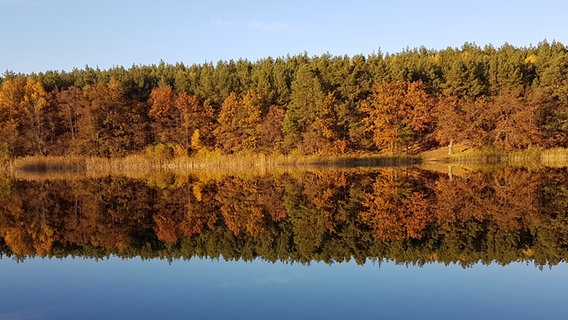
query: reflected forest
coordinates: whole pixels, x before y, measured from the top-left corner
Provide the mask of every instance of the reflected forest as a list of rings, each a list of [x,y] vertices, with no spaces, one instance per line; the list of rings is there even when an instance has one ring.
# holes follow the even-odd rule
[[[568,258],[568,176],[565,169],[531,170],[519,168],[508,168],[450,174],[407,168],[374,169],[370,168],[330,169],[320,168],[301,171],[252,173],[245,175],[210,175],[165,173],[141,178],[118,176],[68,178],[0,177],[0,256],[21,260],[31,257],[72,257],[105,258],[112,255],[124,258],[181,260],[199,257],[249,261],[255,259],[293,263],[336,263],[354,260],[358,263],[392,261],[402,264],[455,263],[465,267],[478,263],[507,263],[522,261],[541,267],[560,263]]]

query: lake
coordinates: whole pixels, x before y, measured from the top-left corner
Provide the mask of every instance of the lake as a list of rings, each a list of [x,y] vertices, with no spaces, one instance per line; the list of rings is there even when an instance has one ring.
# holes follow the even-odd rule
[[[568,171],[564,168],[531,168],[485,167],[477,169],[426,170],[419,168],[318,168],[243,171],[147,172],[100,175],[17,173],[0,179],[0,319],[142,319],[173,318],[216,319],[230,317],[253,319],[277,318],[382,319],[434,318],[438,319],[521,318],[564,319],[566,286],[568,275]]]

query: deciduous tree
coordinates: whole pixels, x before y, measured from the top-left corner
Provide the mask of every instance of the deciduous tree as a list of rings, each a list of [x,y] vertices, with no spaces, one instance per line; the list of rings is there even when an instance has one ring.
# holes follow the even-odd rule
[[[258,96],[253,91],[249,91],[240,99],[233,91],[222,104],[218,119],[218,125],[215,131],[218,146],[226,152],[231,153],[246,150],[252,150],[256,149],[258,136],[257,129],[261,119],[261,114]]]
[[[411,144],[421,141],[431,132],[433,123],[431,113],[433,104],[431,99],[426,93],[421,82],[383,82],[375,85],[374,90],[370,97],[362,103],[361,109],[368,114],[364,121],[368,130],[373,133],[373,139],[377,148],[394,153],[399,153],[403,150],[408,153]]]

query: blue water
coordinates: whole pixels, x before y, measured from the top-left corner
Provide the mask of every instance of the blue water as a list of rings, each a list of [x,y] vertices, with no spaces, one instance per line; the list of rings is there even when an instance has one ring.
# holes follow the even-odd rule
[[[460,266],[431,264],[421,267],[396,265],[392,263],[358,265],[354,263],[328,264],[316,263],[310,265],[271,263],[262,261],[244,262],[193,259],[189,261],[134,260],[111,259],[99,261],[84,259],[30,259],[21,263],[5,258],[0,261],[0,319],[220,319],[224,318],[249,319],[478,319],[567,319],[568,266],[563,264],[541,270],[527,264],[493,265],[478,265],[465,269]]]

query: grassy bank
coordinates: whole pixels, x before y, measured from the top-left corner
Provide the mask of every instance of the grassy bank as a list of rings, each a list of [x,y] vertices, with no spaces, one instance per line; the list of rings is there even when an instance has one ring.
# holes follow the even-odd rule
[[[475,162],[487,164],[501,164],[513,166],[536,166],[534,165],[549,167],[564,167],[568,166],[568,149],[557,148],[553,149],[549,149],[531,148],[531,149],[508,151],[503,151],[490,149],[476,150],[468,150],[462,153],[453,155],[448,159],[452,162]]]
[[[144,154],[134,155],[118,158],[77,157],[30,157],[18,158],[4,165],[1,170],[5,171],[46,172],[96,172],[100,174],[124,171],[195,170],[205,169],[209,170],[218,169],[227,170],[231,169],[248,170],[255,168],[262,170],[267,168],[284,167],[315,166],[366,167],[403,166],[431,162],[466,164],[494,164],[532,167],[536,166],[553,167],[568,167],[568,149],[541,149],[535,148],[524,150],[507,152],[489,149],[482,150],[461,148],[459,152],[449,156],[446,148],[435,149],[414,157],[361,154],[338,156],[325,156],[283,155],[279,154],[271,155],[245,152],[227,155],[217,151],[202,151],[190,157],[157,157]]]
[[[27,171],[31,172],[54,171],[84,171],[87,169],[85,157],[74,156],[66,157],[39,157],[35,156],[31,157],[18,158],[11,161],[4,169]]]
[[[227,155],[217,151],[207,151],[198,153],[191,157],[176,157],[169,158],[153,157],[144,154],[115,158],[79,157],[27,157],[15,159],[9,165],[4,166],[4,170],[34,172],[44,172],[48,171],[57,172],[106,172],[127,171],[172,170],[221,169],[238,168],[246,169],[297,166],[334,166],[349,167],[366,166],[370,167],[411,165],[420,162],[420,157],[404,157],[375,155],[321,156],[286,155],[269,155],[247,152]]]
[[[506,151],[493,149],[478,149],[468,148],[464,146],[454,147],[455,153],[449,156],[446,148],[441,148],[424,152],[420,156],[424,162],[441,162],[445,163],[476,164],[498,164],[514,166],[536,166],[534,165],[549,167],[564,167],[568,166],[568,149],[562,148],[547,149],[537,148],[532,148],[521,150]]]

